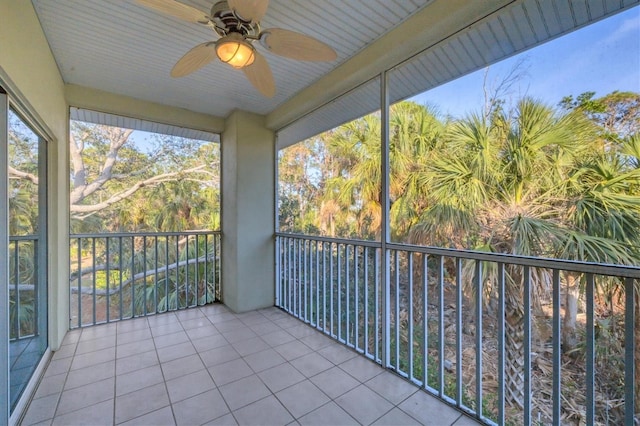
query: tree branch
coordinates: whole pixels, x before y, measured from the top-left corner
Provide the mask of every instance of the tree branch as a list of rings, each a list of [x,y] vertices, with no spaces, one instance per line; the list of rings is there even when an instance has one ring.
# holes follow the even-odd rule
[[[36,185],[38,185],[39,179],[36,175],[18,170],[10,166],[8,166],[8,168],[9,176],[21,179],[26,179],[30,181]]]
[[[175,180],[187,174],[196,172],[201,173],[207,173],[204,169],[207,165],[202,165],[177,172],[165,173],[150,178],[136,183],[128,189],[113,195],[108,199],[99,203],[90,205],[72,204],[70,210],[73,218],[78,218],[98,211],[108,207],[132,195],[140,189],[146,186],[154,186],[160,183]],[[74,213],[79,213],[83,215],[74,215]]]
[[[79,174],[78,178],[74,180],[74,184],[78,183],[81,185],[74,187],[70,194],[70,200],[72,205],[77,204],[100,189],[105,183],[111,179],[112,175],[112,171],[117,161],[117,156],[119,151],[127,141],[133,130],[131,129],[108,128],[106,131],[109,141],[109,151],[101,168],[99,176],[92,183],[86,184],[86,171],[84,164],[80,165],[81,169],[76,169],[76,164],[74,160],[74,169],[75,173]],[[70,144],[70,151],[73,151],[74,142]],[[81,155],[79,150],[76,155]],[[83,182],[80,182],[80,177],[82,177]],[[72,160],[74,155],[72,152]]]
[[[214,258],[213,253],[197,258],[185,260],[153,269],[137,273],[132,277],[125,280],[116,288],[104,289],[96,289],[95,294],[99,296],[110,296],[118,293],[136,281],[147,277],[152,277],[159,274],[165,273],[165,276],[170,271],[174,270],[180,267],[197,264],[209,261]],[[85,287],[80,287],[80,292],[84,294],[93,294],[94,292],[93,288]],[[72,293],[78,293],[77,285],[70,288]]]

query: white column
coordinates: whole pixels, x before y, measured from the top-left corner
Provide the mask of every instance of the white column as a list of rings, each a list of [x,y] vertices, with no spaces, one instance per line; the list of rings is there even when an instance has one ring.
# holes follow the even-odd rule
[[[222,159],[222,301],[235,312],[242,312],[274,305],[275,291],[275,255],[274,242],[275,188],[274,177],[275,171],[274,154],[275,140],[274,133],[265,127],[265,117],[241,111],[235,111],[226,120],[221,145]]]

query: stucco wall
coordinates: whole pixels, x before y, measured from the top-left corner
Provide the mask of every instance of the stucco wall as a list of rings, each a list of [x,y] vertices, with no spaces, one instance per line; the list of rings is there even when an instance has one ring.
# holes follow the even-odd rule
[[[31,2],[24,0],[0,0],[0,79],[13,98],[23,105],[40,126],[46,129],[51,139],[49,149],[49,254],[49,314],[50,345],[52,349],[57,349],[68,327],[68,266],[69,262],[68,229],[68,186],[66,174],[68,162],[67,152],[68,110],[64,95],[64,84]]]
[[[274,133],[264,126],[264,117],[244,112],[236,111],[226,120],[225,130],[222,135],[222,241],[223,247],[222,270],[223,299],[225,304],[237,313],[274,305],[275,294],[274,249],[273,232],[275,211],[274,202],[275,180]]]

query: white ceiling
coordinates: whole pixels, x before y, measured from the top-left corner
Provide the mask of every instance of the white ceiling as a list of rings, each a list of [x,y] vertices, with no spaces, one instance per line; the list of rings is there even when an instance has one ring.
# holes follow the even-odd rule
[[[78,85],[217,116],[224,117],[236,109],[262,114],[267,114],[301,90],[325,75],[428,4],[432,0],[334,0],[312,1],[271,0],[267,14],[261,23],[262,28],[280,27],[304,33],[320,39],[334,48],[338,54],[338,60],[332,63],[299,62],[267,53],[267,59],[272,69],[278,93],[271,99],[261,96],[246,80],[244,74],[216,61],[189,76],[177,79],[171,78],[169,72],[177,60],[190,49],[200,43],[218,38],[210,29],[160,14],[139,5],[133,0],[32,0],[44,31],[65,83]],[[180,0],[207,13],[215,0]]]
[[[339,58],[333,63],[300,62],[265,53],[275,78],[278,93],[271,100],[262,96],[246,81],[243,73],[215,61],[189,76],[177,79],[171,78],[169,72],[177,60],[194,45],[216,38],[210,29],[162,15],[139,5],[133,0],[32,0],[65,83],[76,85],[224,118],[235,109],[265,115],[267,127],[279,131],[278,147],[283,147],[379,108],[379,90],[377,82],[364,83],[388,69],[391,102],[406,98],[638,4],[640,0],[296,0],[271,0],[261,28],[280,27],[311,35],[335,48]],[[207,13],[215,0],[180,0]]]

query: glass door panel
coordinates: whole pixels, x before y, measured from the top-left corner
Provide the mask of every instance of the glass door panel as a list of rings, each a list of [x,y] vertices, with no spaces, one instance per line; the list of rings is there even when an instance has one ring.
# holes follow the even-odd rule
[[[8,118],[8,194],[9,220],[8,265],[9,345],[9,368],[10,406],[13,410],[47,347],[46,218],[46,144],[15,111],[9,109]]]

